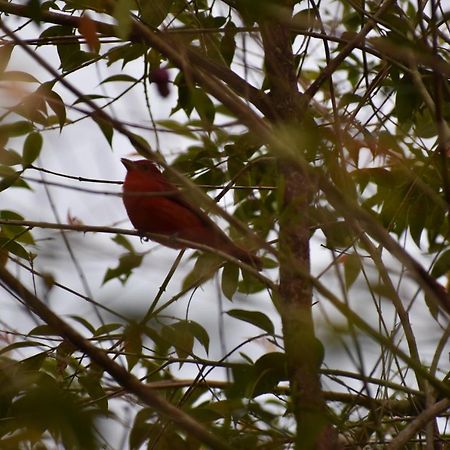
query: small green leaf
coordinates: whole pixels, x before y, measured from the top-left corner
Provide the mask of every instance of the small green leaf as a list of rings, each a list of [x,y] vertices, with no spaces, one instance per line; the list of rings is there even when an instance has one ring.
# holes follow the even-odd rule
[[[255,293],[264,290],[266,286],[259,280],[250,274],[250,276],[247,271],[242,271],[242,279],[239,283],[238,287],[238,291],[242,293],[249,294]]]
[[[21,242],[25,244],[34,244],[34,240],[31,233],[27,227],[18,225],[14,225],[2,224],[1,227],[2,233],[8,238],[14,239],[16,241]],[[0,213],[0,218],[6,220],[17,220],[19,221],[24,220],[24,217],[19,214],[12,211],[6,210],[2,210]]]
[[[0,355],[11,351],[28,347],[34,347],[41,348],[42,344],[41,342],[35,341],[26,341],[24,342],[17,342],[13,343],[1,348],[0,351]]]
[[[24,180],[20,178],[20,174],[7,166],[0,166],[0,177],[2,178],[0,182],[0,192],[12,186],[16,187],[20,187],[30,189],[28,185]],[[5,170],[9,168],[9,173]]]
[[[363,98],[359,95],[352,93],[346,93],[340,98],[338,106],[341,108],[353,103],[359,103],[361,102]]]
[[[104,284],[110,280],[117,278],[123,285],[132,273],[133,269],[134,269],[140,266],[142,262],[143,256],[133,253],[128,253],[123,255],[119,259],[119,264],[114,268],[109,268],[106,273],[103,280],[102,284]]]
[[[235,39],[236,31],[236,27],[233,22],[230,21],[225,27],[225,32],[222,39],[220,43],[220,52],[227,65],[230,66],[233,60],[236,48],[236,43]]]
[[[130,241],[124,236],[119,234],[112,238],[111,240],[131,253],[135,253],[135,251]]]
[[[192,103],[197,112],[202,120],[206,122],[211,124],[214,122],[215,114],[215,109],[214,104],[207,94],[201,88],[195,88],[191,93],[192,99]]]
[[[37,336],[43,335],[41,336],[55,335],[59,335],[59,333],[51,327],[48,325],[40,325],[33,328],[30,332],[29,330],[28,336],[39,335]]]
[[[144,23],[151,27],[156,28],[162,23],[169,13],[171,7],[174,0],[170,0],[148,1],[145,0],[140,2],[141,10],[140,8],[141,17]]]
[[[92,335],[95,333],[95,329],[91,323],[89,321],[82,317],[77,315],[70,315],[69,317],[85,327]]]
[[[443,252],[437,260],[433,266],[432,270],[431,271],[431,275],[436,278],[438,278],[443,275],[450,271],[450,250],[446,250],[448,251]]]
[[[87,374],[78,377],[78,380],[89,396],[99,408],[99,409],[105,413],[109,412],[108,411],[108,398],[102,385],[101,380],[96,372],[89,371]]]
[[[150,434],[150,428],[151,424],[149,421],[153,418],[154,414],[154,410],[149,408],[146,408],[139,410],[135,417],[134,422],[130,431],[128,443],[130,450],[137,450],[142,448],[145,441],[149,440]]]
[[[32,257],[30,253],[26,251],[26,249],[15,241],[5,237],[0,237],[0,251],[5,251],[5,250],[15,255],[28,261],[29,261],[33,258]]]
[[[274,326],[271,320],[263,313],[259,311],[254,311],[235,309],[227,311],[228,315],[239,320],[244,321],[253,325],[261,329],[270,334],[274,334]]]
[[[26,82],[39,83],[39,81],[32,75],[26,72],[20,71],[10,71],[6,72],[0,73],[0,80],[5,81],[22,82]]]
[[[224,266],[222,273],[221,283],[221,287],[224,294],[229,300],[232,300],[234,295],[237,291],[239,279],[239,268],[237,265],[226,262]]]
[[[252,398],[265,393],[273,392],[273,389],[277,386],[280,381],[286,381],[288,378],[286,356],[284,353],[277,352],[273,352],[264,355],[255,362],[254,371],[256,377],[248,388],[250,391],[249,393]]]
[[[189,356],[192,352],[193,347],[194,343],[194,337],[190,328],[186,321],[180,321],[172,325],[165,326],[162,331],[162,337],[174,347],[177,354],[179,358],[183,359]]]
[[[30,166],[39,156],[43,143],[43,139],[40,133],[36,132],[31,132],[27,137],[24,143],[23,152],[22,163],[24,168]]]
[[[114,130],[110,123],[104,120],[103,118],[93,115],[92,117],[95,122],[96,122],[103,134],[107,140],[110,146],[112,145],[112,141]]]
[[[101,84],[112,82],[135,82],[139,81],[135,78],[129,75],[125,74],[117,74],[119,75],[114,75],[107,78],[100,83]]]
[[[350,288],[356,280],[361,271],[361,264],[360,257],[355,254],[350,254],[342,256],[344,266],[345,284],[347,289],[351,289]]]
[[[186,326],[195,338],[204,348],[207,353],[208,353],[210,340],[207,331],[198,323],[194,321],[190,320],[185,322]]]
[[[31,122],[27,121],[18,121],[8,124],[0,125],[0,136],[15,137],[21,136],[31,132],[34,128]]]
[[[130,323],[125,329],[123,336],[124,347],[126,352],[125,356],[127,360],[128,366],[129,371],[136,365],[140,358],[142,351],[142,345],[141,328],[135,323]]]
[[[84,95],[76,100],[77,101],[74,101],[72,105],[76,105],[80,103],[84,103],[86,99],[91,100],[106,99],[110,99],[110,97],[102,95],[92,94],[88,94],[90,95]]]
[[[10,44],[6,44],[1,46],[0,47],[0,72],[4,72],[9,62],[12,52],[14,48],[14,45]]]
[[[115,61],[123,60],[122,68],[129,62],[134,60],[144,55],[148,49],[146,46],[140,43],[135,43],[131,44],[128,44],[117,46],[108,51],[106,55],[107,59],[107,64],[108,66],[112,65]]]
[[[117,22],[117,28],[116,26],[118,37],[123,39],[127,39],[129,35],[132,28],[132,20],[131,11],[135,6],[135,2],[132,0],[116,0],[114,8],[113,15]]]
[[[182,122],[171,120],[160,120],[156,122],[156,124],[175,132],[176,134],[195,140],[197,140],[197,136],[191,131],[189,126],[181,123]]]
[[[219,263],[222,259],[214,255],[205,253],[199,255],[192,271],[187,275],[183,281],[183,289],[190,288],[199,285],[203,283],[212,277],[217,271],[219,267]]]
[[[41,5],[40,0],[28,0],[26,4],[27,13],[31,15],[30,16],[34,22],[38,25],[40,25],[41,20],[42,16],[41,11]]]
[[[404,76],[398,84],[397,88],[395,106],[394,112],[397,116],[400,123],[403,123],[412,120],[415,111],[419,106],[421,102],[420,96],[417,91],[409,76]]]
[[[61,130],[66,121],[66,110],[64,102],[60,96],[54,90],[49,90],[46,94],[46,100],[49,106],[53,111],[57,117]]]
[[[112,332],[117,330],[121,328],[123,325],[119,323],[111,323],[100,326],[95,332],[94,335],[95,336],[109,335]]]
[[[136,151],[141,155],[147,158],[148,156],[152,151],[151,147],[147,141],[141,136],[136,134],[130,133],[128,137],[129,137],[130,143],[134,146]]]
[[[19,164],[23,161],[21,157],[17,152],[13,150],[9,150],[4,148],[0,148],[0,164],[10,166]]]

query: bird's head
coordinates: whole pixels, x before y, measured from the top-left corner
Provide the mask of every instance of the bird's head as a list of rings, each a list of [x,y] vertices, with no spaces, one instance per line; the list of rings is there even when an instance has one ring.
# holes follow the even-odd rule
[[[133,161],[125,158],[121,158],[121,161],[127,170],[128,173],[133,172],[153,174],[161,174],[160,170],[157,167],[155,163],[149,160],[142,159],[144,160]]]

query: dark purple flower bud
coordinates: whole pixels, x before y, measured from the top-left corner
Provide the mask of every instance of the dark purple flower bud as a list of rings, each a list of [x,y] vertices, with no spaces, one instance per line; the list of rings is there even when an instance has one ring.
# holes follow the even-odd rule
[[[156,85],[159,93],[162,97],[166,97],[170,94],[169,85],[169,74],[167,69],[159,68],[152,71],[149,76],[150,82],[154,82]]]

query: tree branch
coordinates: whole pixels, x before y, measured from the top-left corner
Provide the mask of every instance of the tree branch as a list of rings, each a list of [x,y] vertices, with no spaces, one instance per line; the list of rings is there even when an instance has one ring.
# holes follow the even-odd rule
[[[145,42],[165,55],[182,70],[188,66],[195,80],[200,72],[198,68],[222,81],[228,87],[241,97],[249,101],[265,115],[269,113],[267,100],[265,94],[242,78],[227,67],[219,64],[207,58],[197,50],[187,46],[172,33],[162,31],[155,33],[137,22],[133,22],[129,40],[133,42]],[[42,21],[75,28],[79,28],[80,20],[79,16],[53,12],[42,9],[40,15]],[[22,17],[33,18],[33,11],[26,5],[22,5],[0,1],[0,11]],[[104,36],[117,37],[117,26],[102,22],[98,20],[93,20],[97,31]]]

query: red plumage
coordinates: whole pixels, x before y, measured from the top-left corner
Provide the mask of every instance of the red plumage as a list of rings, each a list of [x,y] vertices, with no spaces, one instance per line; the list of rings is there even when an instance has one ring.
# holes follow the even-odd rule
[[[129,218],[135,228],[139,231],[171,236],[190,241],[193,245],[185,245],[175,241],[160,241],[164,245],[178,249],[187,247],[196,248],[196,243],[208,246],[228,254],[259,269],[261,268],[261,260],[256,256],[234,244],[223,231],[208,219],[203,211],[193,205],[182,195],[181,191],[162,174],[153,162],[146,160],[132,161],[122,158],[122,162],[128,170],[123,187],[123,201]]]

